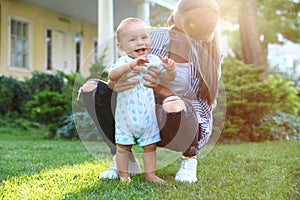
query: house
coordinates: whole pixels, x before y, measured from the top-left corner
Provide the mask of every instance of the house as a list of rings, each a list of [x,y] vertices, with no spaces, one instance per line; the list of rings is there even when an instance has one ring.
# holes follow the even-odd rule
[[[0,75],[10,76],[21,79],[28,77],[35,71],[53,73],[57,70],[61,70],[67,73],[77,72],[85,76],[89,75],[89,68],[101,53],[100,49],[95,47],[100,46],[110,48],[109,52],[114,52],[109,55],[108,59],[113,60],[116,56],[114,40],[114,30],[118,23],[125,17],[132,16],[142,18],[151,26],[150,17],[151,13],[155,12],[156,5],[171,9],[175,6],[176,0],[50,0],[0,0],[0,28],[1,32],[0,37]],[[107,44],[108,45],[99,45],[97,44]]]
[[[270,68],[278,72],[284,73],[284,74],[288,75],[291,80],[295,81],[296,85],[296,87],[300,87],[300,45],[292,42],[290,41],[283,41],[286,43],[282,44],[269,44],[268,47],[268,61]]]

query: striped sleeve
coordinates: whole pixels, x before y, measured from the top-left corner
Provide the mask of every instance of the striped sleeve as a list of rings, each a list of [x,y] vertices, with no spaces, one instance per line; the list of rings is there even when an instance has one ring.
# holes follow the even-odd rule
[[[160,28],[158,29],[153,29],[150,34],[152,39],[152,48],[150,53],[156,55],[166,56],[168,55],[168,51],[169,37],[167,29]]]

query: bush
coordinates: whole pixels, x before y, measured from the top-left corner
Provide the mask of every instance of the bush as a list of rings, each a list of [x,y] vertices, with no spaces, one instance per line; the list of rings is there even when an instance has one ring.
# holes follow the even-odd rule
[[[78,139],[79,137],[77,133],[76,128],[74,122],[73,115],[68,115],[70,116],[65,116],[58,124],[56,128],[56,134],[59,138],[68,139]]]
[[[280,75],[268,75],[265,81],[263,78],[267,71],[263,68],[254,68],[230,57],[226,58],[222,66],[223,70],[222,76],[225,84],[227,101],[226,109],[227,111],[226,116],[225,127],[221,136],[222,140],[231,139],[249,141],[270,140],[268,139],[277,140],[287,138],[295,138],[295,134],[294,131],[297,130],[297,115],[299,118],[299,98],[297,95],[297,90],[293,86],[292,82],[283,80]],[[278,119],[279,114],[281,117],[285,115],[283,122],[279,124]],[[278,133],[281,131],[286,131],[284,132]]]
[[[18,81],[10,77],[1,76],[0,79],[0,115],[5,115],[10,112],[16,112],[19,114],[23,114],[25,110],[25,106],[26,102],[30,99],[31,95],[30,94],[30,90],[25,86],[24,82]]]
[[[67,80],[67,83],[66,88],[68,88],[69,89],[65,89],[70,97],[70,105],[72,102],[73,109],[76,109],[76,111],[85,111],[85,107],[84,107],[82,102],[82,98],[79,98],[79,90],[86,81],[87,80],[77,73],[67,74],[61,71],[58,71],[58,74]]]
[[[284,113],[282,112],[277,112],[276,114],[267,116],[262,119],[262,122],[260,126],[256,129],[257,133],[259,133],[258,138],[260,140],[291,140],[300,139],[300,119],[293,115]]]
[[[50,132],[46,134],[48,138],[53,138],[57,136],[63,138],[78,138],[76,130],[71,128],[71,126],[65,127],[65,125],[71,123],[72,118],[70,118],[72,109],[72,99],[73,101],[73,105],[79,111],[85,110],[80,101],[76,101],[77,93],[78,88],[85,82],[84,78],[77,74],[66,74],[60,70],[56,75],[38,72],[34,72],[32,78],[28,79],[24,82],[18,81],[12,78],[0,77],[0,115],[4,115],[0,121],[0,126],[19,126],[23,129],[26,129],[31,126],[37,126],[41,123],[47,126]],[[20,114],[24,114],[25,117],[29,117],[32,123],[28,123],[29,121],[24,120]]]
[[[39,92],[44,91],[46,90],[55,92],[62,93],[62,87],[64,86],[64,82],[63,78],[59,75],[55,74],[50,74],[39,72],[34,72],[32,77],[26,81],[26,85],[27,84],[29,89],[31,90],[33,95],[38,93]]]
[[[28,130],[31,128],[36,128],[40,127],[40,124],[29,119],[21,117],[20,116],[19,114],[14,112],[15,113],[8,113],[4,116],[1,116],[0,125],[0,127],[7,127],[14,128],[18,130],[25,131],[23,130]]]
[[[50,137],[54,137],[56,133],[56,129],[57,125],[61,119],[65,116],[68,116],[71,111],[71,101],[69,95],[63,94],[56,92],[45,90],[35,95],[33,100],[28,102],[27,107],[28,105],[28,111],[30,114],[32,119],[48,126],[51,134]]]
[[[269,75],[267,79],[267,83],[272,89],[275,93],[276,103],[277,108],[276,109],[281,111],[282,112],[296,116],[300,116],[300,99],[298,95],[299,91],[298,90],[294,88],[295,84],[294,82],[289,80],[285,80],[281,74],[277,74],[275,75]]]

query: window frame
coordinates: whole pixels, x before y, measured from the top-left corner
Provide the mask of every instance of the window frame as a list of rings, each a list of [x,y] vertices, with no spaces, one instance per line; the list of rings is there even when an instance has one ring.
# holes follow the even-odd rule
[[[80,73],[82,66],[82,54],[83,38],[81,34],[76,34],[75,32],[75,48],[76,54],[75,52],[76,60],[75,62],[76,68],[75,72],[78,73]],[[79,37],[79,43],[77,40]],[[78,56],[78,52],[79,50],[79,54]],[[79,46],[79,47],[77,46],[78,44]]]
[[[32,34],[32,21],[22,17],[15,16],[9,15],[11,16],[8,16],[8,58],[8,66],[9,70],[19,71],[24,72],[28,72],[32,71],[32,38],[31,40]],[[12,22],[13,20],[17,22],[21,22],[23,24],[27,24],[27,49],[26,47],[27,53],[27,66],[16,66],[11,62],[12,52],[12,45],[11,47],[12,39],[12,30],[11,32],[12,26]]]
[[[93,40],[93,51],[92,49],[93,53],[93,60],[92,58],[93,62],[93,63],[97,63],[96,62],[98,59],[98,40],[99,39],[95,38]]]
[[[51,53],[52,49],[52,44],[53,40],[52,35],[53,28],[51,27],[46,27],[45,32],[44,39],[45,37],[45,66],[44,64],[45,68],[46,73],[47,72],[51,72],[53,71],[52,66],[52,57]],[[48,42],[47,40],[48,36],[48,32],[49,30],[51,34],[50,47],[48,46]],[[50,66],[48,65],[50,62]],[[50,59],[50,60],[49,62],[48,59]],[[50,55],[50,58],[49,57]]]

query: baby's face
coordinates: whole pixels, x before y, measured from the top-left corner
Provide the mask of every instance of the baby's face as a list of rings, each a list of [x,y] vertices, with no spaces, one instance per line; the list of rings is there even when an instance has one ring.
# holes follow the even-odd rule
[[[131,24],[127,26],[126,31],[122,32],[120,35],[119,44],[119,48],[123,51],[129,56],[133,58],[144,57],[148,55],[151,49],[151,39],[147,28],[144,24],[140,23],[134,23],[136,24]]]

